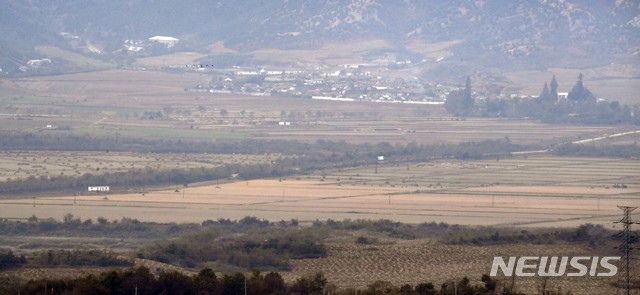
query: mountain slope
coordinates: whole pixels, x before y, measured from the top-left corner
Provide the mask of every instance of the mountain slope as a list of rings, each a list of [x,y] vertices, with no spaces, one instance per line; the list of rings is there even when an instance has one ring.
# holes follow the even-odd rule
[[[404,45],[413,40],[432,42],[463,40],[454,50],[457,58],[480,64],[499,62],[507,65],[514,63],[531,67],[543,67],[560,63],[573,65],[588,61],[604,63],[621,58],[638,63],[637,55],[640,50],[640,2],[633,0],[583,1],[547,0],[529,1],[471,0],[440,1],[436,0],[301,0],[257,1],[253,0],[223,1],[194,0],[187,2],[172,0],[87,1],[79,0],[2,0],[0,14],[0,67],[14,70],[29,59],[44,58],[32,50],[37,45],[54,45],[66,50],[80,51],[78,44],[71,45],[60,37],[60,32],[68,32],[95,46],[108,56],[121,49],[125,40],[143,40],[154,35],[166,35],[181,38],[181,48],[197,49],[217,41],[224,41],[226,45],[243,52],[261,48],[312,48],[331,41],[358,39],[384,39],[397,46],[397,50],[404,50]]]

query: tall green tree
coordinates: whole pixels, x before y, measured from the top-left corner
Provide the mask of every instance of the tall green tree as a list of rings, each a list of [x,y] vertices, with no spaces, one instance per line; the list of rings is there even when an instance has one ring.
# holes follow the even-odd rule
[[[473,114],[474,107],[475,101],[472,95],[471,81],[470,77],[467,77],[464,90],[462,91],[453,91],[449,94],[445,103],[445,109],[450,113],[456,116],[469,116]]]
[[[466,106],[473,106],[474,102],[472,95],[471,82],[471,80],[469,76],[467,76],[465,84],[464,93],[464,101]]]
[[[550,90],[548,85],[545,81],[543,89],[539,96],[538,97],[538,101],[542,102],[546,102],[550,100],[551,98]]]
[[[195,276],[194,281],[194,286],[196,294],[210,294],[215,293],[217,285],[217,278],[213,270],[209,268],[204,268]]]
[[[265,292],[265,294],[280,294],[284,292],[286,285],[283,278],[282,277],[279,273],[275,272],[270,272],[264,276]]]
[[[245,288],[246,278],[243,273],[238,272],[231,275],[225,274],[222,279],[222,293],[232,295],[240,295],[244,294]]]
[[[576,83],[568,94],[568,100],[575,102],[596,102],[596,97],[584,86],[583,81],[583,75],[581,72]]]
[[[554,102],[557,101],[558,97],[558,86],[559,86],[555,75],[553,75],[552,79],[549,86],[550,87],[550,91],[549,95],[550,99],[554,101]]]

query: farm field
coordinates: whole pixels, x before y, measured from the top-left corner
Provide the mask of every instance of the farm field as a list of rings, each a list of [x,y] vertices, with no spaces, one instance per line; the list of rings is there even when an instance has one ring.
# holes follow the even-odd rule
[[[400,143],[414,142],[427,144],[443,142],[465,142],[508,137],[516,144],[549,144],[614,132],[619,129],[605,126],[577,126],[544,124],[529,120],[479,119],[458,119],[449,117],[442,106],[321,101],[301,98],[186,92],[186,88],[208,83],[212,76],[203,74],[174,74],[150,71],[114,70],[101,72],[27,78],[4,81],[0,84],[0,130],[62,134],[66,133],[101,136],[125,136],[160,139],[235,140],[250,138],[297,140],[311,142],[318,140],[343,140],[354,143],[377,143],[381,142]],[[279,126],[282,121],[292,122],[290,126]]]
[[[329,255],[325,258],[293,260],[293,270],[285,274],[284,278],[292,280],[309,273],[322,271],[330,282],[341,288],[357,287],[364,288],[376,281],[387,281],[399,286],[406,284],[416,285],[420,283],[430,282],[438,286],[454,278],[458,280],[466,275],[473,283],[480,284],[480,275],[489,273],[494,256],[593,256],[593,251],[587,247],[576,245],[504,245],[484,246],[448,245],[425,239],[417,240],[401,240],[391,244],[371,245],[359,245],[351,243],[333,243],[328,246]],[[609,283],[615,282],[615,278],[605,277],[564,277],[548,278],[546,290],[570,290],[575,294],[595,295],[608,294],[615,294],[615,288],[610,287]],[[538,294],[544,280],[539,277],[518,277],[515,281],[516,289],[527,294]],[[499,277],[503,284],[510,284],[510,278]]]
[[[112,220],[126,217],[158,222],[199,222],[221,218],[240,219],[246,216],[254,216],[272,221],[295,219],[308,223],[318,219],[388,219],[407,223],[438,222],[474,225],[550,227],[571,227],[586,223],[593,223],[615,228],[613,222],[619,220],[621,212],[616,205],[640,205],[640,180],[637,173],[640,168],[639,160],[544,157],[536,157],[464,162],[458,161],[391,166],[381,165],[374,167],[338,170],[281,179],[242,181],[174,190],[165,190],[126,194],[86,194],[79,196],[41,197],[0,201],[0,218],[27,218],[31,216],[59,218],[68,212],[83,218],[105,217]],[[613,188],[616,183],[626,184],[627,188]]]

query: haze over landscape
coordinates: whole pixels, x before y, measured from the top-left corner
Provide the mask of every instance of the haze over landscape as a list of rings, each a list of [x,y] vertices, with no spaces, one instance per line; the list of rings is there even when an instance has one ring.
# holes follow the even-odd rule
[[[607,294],[640,289],[637,261],[626,267],[620,250],[622,224],[640,220],[640,157],[640,2],[633,0],[599,1],[538,0],[534,1],[301,0],[261,1],[40,1],[0,0],[0,253],[0,294],[111,294],[455,294]],[[495,257],[621,257],[614,276],[597,276],[608,268],[602,264],[564,264],[560,276],[544,277],[546,258],[533,276],[489,275]],[[633,224],[627,242],[639,243]],[[574,275],[591,266],[585,276]],[[626,205],[630,219],[622,219]]]

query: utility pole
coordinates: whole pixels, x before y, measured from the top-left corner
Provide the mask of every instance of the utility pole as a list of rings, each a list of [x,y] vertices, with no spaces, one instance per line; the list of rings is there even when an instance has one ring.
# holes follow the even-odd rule
[[[631,219],[631,212],[639,207],[619,206],[617,207],[624,211],[624,216],[618,223],[623,224],[623,230],[615,236],[621,238],[622,242],[618,248],[622,254],[621,260],[622,264],[621,272],[619,274],[619,279],[618,286],[625,288],[625,295],[631,295],[631,289],[637,286],[632,286],[631,279],[631,250],[633,249],[632,245],[636,236],[631,232],[631,224],[640,224],[640,222],[633,222]]]

